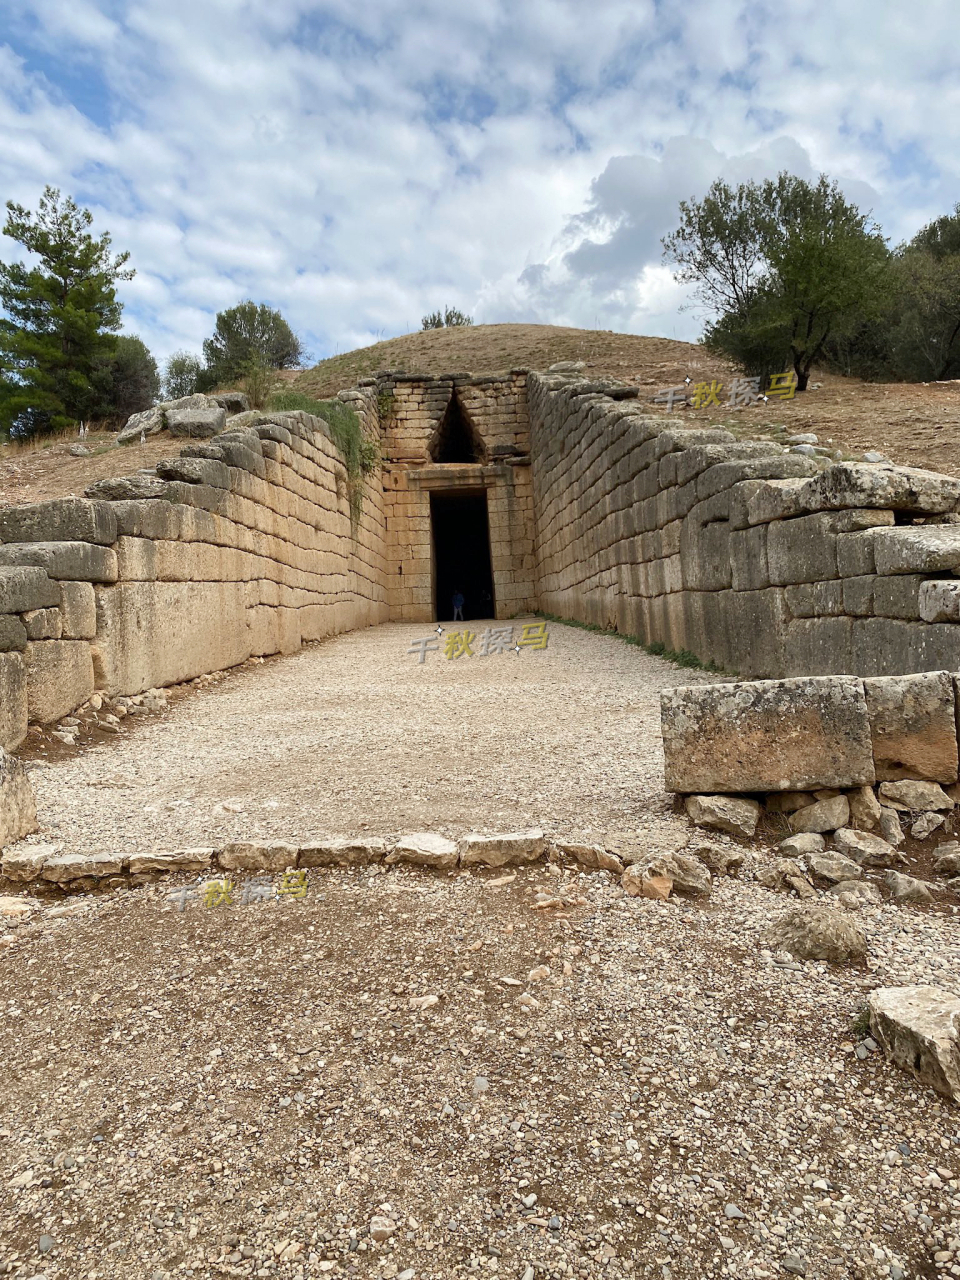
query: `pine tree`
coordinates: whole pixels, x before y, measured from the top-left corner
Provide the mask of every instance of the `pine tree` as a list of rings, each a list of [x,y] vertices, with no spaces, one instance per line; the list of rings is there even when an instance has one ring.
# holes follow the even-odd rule
[[[115,295],[116,282],[133,278],[134,270],[125,268],[129,253],[111,254],[109,233],[94,237],[89,231],[93,216],[55,189],[46,187],[36,215],[11,200],[3,232],[40,260],[35,266],[20,262],[0,265],[0,303],[5,313],[0,320],[0,426],[19,436],[65,427],[90,415],[97,403],[96,372],[114,352],[122,307]]]

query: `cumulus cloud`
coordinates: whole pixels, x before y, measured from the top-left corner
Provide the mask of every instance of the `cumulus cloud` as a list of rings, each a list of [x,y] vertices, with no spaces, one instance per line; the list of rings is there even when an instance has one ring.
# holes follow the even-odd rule
[[[809,176],[824,169],[876,215],[895,240],[953,205],[960,164],[960,93],[950,63],[955,16],[950,0],[928,0],[923,23],[905,23],[899,10],[856,0],[832,11],[798,0],[694,0],[673,7],[648,0],[608,0],[587,10],[580,0],[476,0],[472,3],[318,0],[49,0],[6,0],[7,44],[0,44],[0,185],[6,196],[32,207],[46,182],[73,193],[131,254],[139,275],[122,289],[127,329],[139,331],[160,357],[179,347],[198,349],[218,310],[248,296],[281,307],[317,357],[417,327],[422,313],[449,302],[488,322],[517,319],[694,336],[701,323],[661,262],[659,238],[674,225],[678,200],[702,193],[717,175],[735,181],[789,170]]]

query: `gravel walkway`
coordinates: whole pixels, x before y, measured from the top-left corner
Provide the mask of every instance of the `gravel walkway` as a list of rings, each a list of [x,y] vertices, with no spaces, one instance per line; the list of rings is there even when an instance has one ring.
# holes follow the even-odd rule
[[[145,715],[125,722],[123,734],[34,771],[44,837],[77,851],[139,851],[218,843],[260,835],[293,840],[342,832],[395,833],[427,829],[449,834],[540,825],[550,833],[583,836],[674,822],[662,785],[662,757],[659,736],[659,692],[662,687],[715,678],[680,669],[620,640],[550,623],[546,650],[446,658],[441,651],[428,653],[423,664],[407,652],[412,641],[432,634],[429,625],[391,624],[331,639],[288,657],[245,668],[179,701],[159,719]],[[486,623],[471,623],[479,637]]]

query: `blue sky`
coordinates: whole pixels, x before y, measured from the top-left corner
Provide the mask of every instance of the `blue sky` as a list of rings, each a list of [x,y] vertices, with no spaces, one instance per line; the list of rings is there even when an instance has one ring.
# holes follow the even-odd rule
[[[678,200],[702,194],[714,179],[764,178],[785,168],[806,177],[827,171],[898,241],[960,200],[960,89],[953,56],[957,25],[953,0],[928,0],[918,8],[851,0],[834,11],[812,0],[508,0],[368,0],[362,6],[342,0],[5,0],[0,25],[0,194],[33,208],[46,183],[72,194],[130,255],[138,276],[120,287],[126,331],[139,333],[161,360],[178,347],[198,351],[217,311],[248,296],[281,308],[316,359],[417,328],[424,312],[453,303],[483,322],[532,321],[693,338],[703,322],[661,261],[659,238],[674,227]],[[0,238],[0,257],[14,257],[16,246]]]

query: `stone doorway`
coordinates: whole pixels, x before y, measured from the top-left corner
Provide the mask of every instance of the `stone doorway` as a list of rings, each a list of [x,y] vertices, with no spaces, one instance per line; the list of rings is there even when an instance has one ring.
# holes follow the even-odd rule
[[[453,597],[459,591],[464,597],[463,620],[496,617],[486,489],[481,490],[436,492],[430,493],[430,507],[433,557],[434,615],[439,621],[452,621],[454,612]]]

